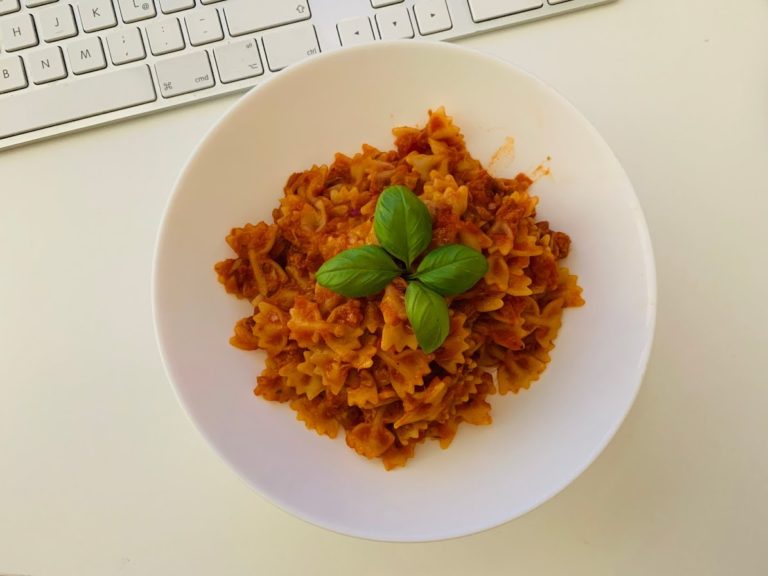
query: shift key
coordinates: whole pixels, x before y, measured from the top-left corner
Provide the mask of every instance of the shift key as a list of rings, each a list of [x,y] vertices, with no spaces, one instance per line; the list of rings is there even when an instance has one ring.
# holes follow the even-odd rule
[[[227,22],[230,35],[235,37],[241,35],[260,31],[292,23],[310,19],[311,15],[308,0],[228,0],[224,6],[224,12]]]
[[[165,99],[213,87],[215,83],[207,51],[202,51],[161,60],[155,64],[161,94]]]

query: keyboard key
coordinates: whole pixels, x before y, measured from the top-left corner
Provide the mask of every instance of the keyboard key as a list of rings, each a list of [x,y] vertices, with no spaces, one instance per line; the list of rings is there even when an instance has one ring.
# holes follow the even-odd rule
[[[198,46],[223,39],[224,35],[217,11],[212,8],[201,8],[189,14],[185,18],[185,22],[189,37],[190,44],[193,46]]]
[[[131,28],[124,28],[109,34],[106,38],[112,62],[115,65],[120,65],[144,59],[146,54],[141,34],[138,28],[133,27]]]
[[[414,5],[414,11],[419,32],[423,35],[427,35],[448,30],[452,28],[452,24],[448,9],[445,0],[418,0]]]
[[[311,15],[308,0],[228,0],[224,7],[224,11],[230,35],[236,36],[259,31],[282,25],[309,19]]]
[[[0,94],[24,88],[28,85],[21,56],[13,56],[6,58],[0,58]],[[0,105],[1,111],[7,100],[4,99]]]
[[[548,2],[550,5],[554,5],[559,4],[570,1],[572,0],[548,0]]]
[[[56,2],[59,0],[25,0],[24,4],[25,4],[26,7],[36,7]]]
[[[211,4],[223,1],[221,0],[201,0],[201,2],[204,6],[205,5]]]
[[[414,33],[406,6],[399,5],[384,8],[377,12],[375,17],[381,39],[386,40],[414,38]]]
[[[215,84],[207,51],[201,51],[158,61],[155,66],[161,93],[164,98],[169,98],[211,87]]]
[[[20,10],[20,5],[19,0],[0,0],[0,16],[12,13]]]
[[[469,0],[469,5],[472,17],[475,22],[480,22],[513,14],[543,7],[543,0]]]
[[[395,4],[402,3],[404,0],[371,0],[371,6],[374,8],[378,8],[387,6]]]
[[[6,51],[11,52],[17,50],[34,46],[38,44],[38,39],[33,20],[31,14],[21,14],[6,18],[0,21],[0,38],[2,38],[2,44]]]
[[[264,71],[259,54],[258,46],[256,40],[247,39],[214,48],[214,56],[218,69],[221,82],[227,83],[261,75]]]
[[[163,13],[167,14],[191,8],[193,8],[195,4],[194,0],[160,0],[160,8]]]
[[[0,138],[3,138],[69,122],[154,101],[156,97],[151,75],[147,66],[137,66],[82,78],[75,82],[56,83],[41,89],[26,91],[4,97],[0,109]]]
[[[114,9],[111,0],[80,0],[79,5],[79,9],[83,30],[86,32],[92,32],[101,30],[116,26],[117,21]]]
[[[138,21],[156,16],[156,12],[154,4],[154,0],[118,0],[119,5],[122,16],[123,22],[130,23]]]
[[[179,22],[177,18],[170,18],[149,23],[146,28],[150,49],[153,55],[161,55],[180,50],[184,48],[185,44]]]
[[[66,4],[61,4],[44,9],[38,13],[38,22],[42,39],[47,42],[52,42],[71,37],[76,36],[78,32],[73,12],[71,6]]]
[[[372,29],[369,17],[360,17],[358,18],[353,18],[341,21],[337,25],[337,29],[340,41],[343,46],[351,46],[361,44],[375,40]]]
[[[51,46],[32,52],[27,55],[27,64],[29,75],[34,84],[43,84],[67,77],[67,72],[61,49],[57,46]]]
[[[102,69],[106,67],[106,61],[100,37],[88,37],[66,45],[72,72],[78,75]]]
[[[276,71],[307,57],[319,53],[320,51],[314,26],[307,24],[303,24],[273,31],[264,34],[263,39],[267,61],[270,70]]]

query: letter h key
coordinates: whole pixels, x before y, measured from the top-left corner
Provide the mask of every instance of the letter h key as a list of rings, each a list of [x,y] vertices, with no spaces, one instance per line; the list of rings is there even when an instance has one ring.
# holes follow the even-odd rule
[[[3,46],[7,53],[37,45],[38,41],[37,34],[31,14],[23,13],[2,19],[0,22],[0,36],[3,40]]]

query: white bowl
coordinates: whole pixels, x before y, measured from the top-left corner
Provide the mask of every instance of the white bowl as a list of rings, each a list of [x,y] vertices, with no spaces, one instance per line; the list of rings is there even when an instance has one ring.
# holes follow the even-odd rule
[[[204,139],[185,167],[165,213],[155,258],[154,307],[157,336],[167,372],[185,409],[205,437],[226,462],[267,499],[297,516],[340,533],[381,540],[424,541],[466,535],[504,523],[534,508],[562,490],[596,458],[619,427],[639,389],[651,345],[655,316],[655,273],[650,239],[638,201],[623,169],[599,134],[569,103],[542,82],[504,62],[453,45],[438,43],[380,43],[326,54],[294,66],[244,96]],[[579,276],[587,303],[583,308],[567,310],[550,366],[529,392],[492,398],[494,424],[488,427],[462,426],[449,450],[441,450],[436,442],[426,441],[405,468],[386,473],[380,462],[365,460],[347,447],[342,437],[332,441],[306,429],[286,405],[267,402],[251,393],[264,357],[235,349],[227,343],[236,321],[251,311],[249,304],[226,294],[213,273],[213,264],[231,254],[223,239],[231,227],[270,218],[290,173],[332,161],[334,152],[356,153],[363,142],[390,150],[393,126],[424,124],[428,109],[444,105],[465,135],[470,152],[485,164],[508,136],[516,140],[516,157],[495,165],[495,176],[509,176],[533,169],[548,157],[552,175],[539,180],[531,191],[540,197],[539,216],[570,235],[574,245],[566,265]]]

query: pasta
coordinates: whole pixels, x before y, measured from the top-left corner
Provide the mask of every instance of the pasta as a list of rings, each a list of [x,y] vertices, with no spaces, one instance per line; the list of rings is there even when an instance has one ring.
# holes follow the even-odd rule
[[[338,153],[330,166],[317,166],[290,176],[272,220],[232,229],[226,239],[236,256],[215,264],[216,275],[228,292],[253,303],[253,312],[236,324],[231,344],[245,350],[265,350],[266,366],[256,380],[255,394],[271,401],[288,403],[306,427],[333,438],[343,430],[348,446],[367,458],[380,458],[387,469],[405,465],[418,444],[431,437],[447,448],[462,422],[478,425],[491,424],[490,395],[527,390],[547,367],[565,308],[584,305],[577,279],[559,262],[569,254],[570,237],[535,219],[538,199],[528,193],[533,180],[522,173],[512,179],[494,178],[467,152],[461,132],[442,108],[430,113],[425,128],[396,127],[394,149],[386,152],[367,145],[353,157]],[[407,186],[426,204],[433,220],[432,247],[459,242],[484,253],[489,265],[488,273],[469,291],[448,299],[451,331],[442,346],[429,355],[420,350],[404,309],[405,280],[397,278],[379,294],[368,298],[345,298],[315,283],[314,274],[323,263],[347,248],[377,243],[371,222],[379,193],[392,183]]]

